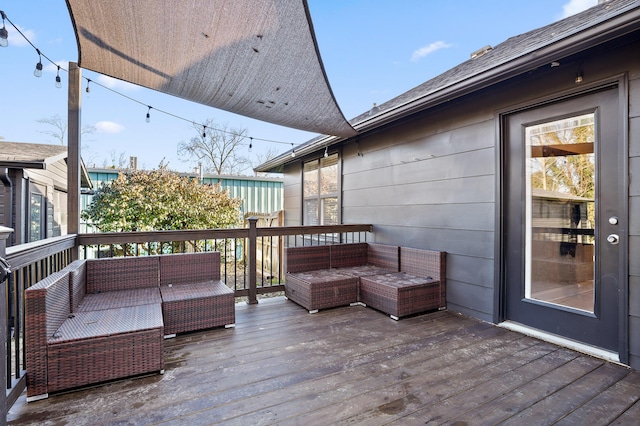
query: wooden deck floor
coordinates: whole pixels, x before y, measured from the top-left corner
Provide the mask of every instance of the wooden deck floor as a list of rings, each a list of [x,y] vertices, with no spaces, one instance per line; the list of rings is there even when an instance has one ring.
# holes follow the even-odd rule
[[[443,424],[565,424],[569,425],[640,424],[640,373],[472,319],[447,312],[438,312],[395,321],[380,313],[360,306],[327,310],[311,315],[285,298],[265,299],[258,305],[238,304],[236,329],[218,329],[181,336],[166,341],[166,374],[133,379],[51,397],[46,400],[25,404],[23,396],[10,411],[7,424],[89,425],[106,424],[135,425],[142,424],[194,425],[207,424],[251,425],[396,424],[406,425]]]

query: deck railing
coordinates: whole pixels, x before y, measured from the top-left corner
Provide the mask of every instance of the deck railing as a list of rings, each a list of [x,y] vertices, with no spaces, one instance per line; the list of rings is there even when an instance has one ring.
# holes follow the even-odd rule
[[[233,229],[141,232],[91,234],[70,235],[7,248],[4,256],[0,246],[0,256],[6,258],[11,266],[12,273],[5,283],[4,300],[0,304],[4,309],[0,314],[1,327],[7,332],[0,335],[6,342],[0,358],[6,355],[7,398],[0,402],[0,410],[6,411],[15,401],[25,388],[24,305],[24,290],[50,274],[63,268],[77,256],[84,258],[124,256],[144,256],[157,254],[199,251],[221,251],[221,273],[223,281],[235,291],[236,297],[243,298],[250,304],[258,303],[258,296],[284,291],[284,248],[303,245],[313,245],[349,242],[366,242],[373,225],[306,226],[257,228],[257,219],[250,219],[248,228]]]

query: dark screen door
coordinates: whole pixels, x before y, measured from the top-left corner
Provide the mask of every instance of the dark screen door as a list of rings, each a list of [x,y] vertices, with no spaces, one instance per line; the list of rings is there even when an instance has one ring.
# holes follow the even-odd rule
[[[504,311],[506,319],[595,346],[618,352],[619,346],[620,279],[619,274],[621,197],[624,193],[620,167],[621,144],[617,87],[611,86],[580,96],[504,116],[505,155],[504,160],[504,211],[502,236],[505,298]]]

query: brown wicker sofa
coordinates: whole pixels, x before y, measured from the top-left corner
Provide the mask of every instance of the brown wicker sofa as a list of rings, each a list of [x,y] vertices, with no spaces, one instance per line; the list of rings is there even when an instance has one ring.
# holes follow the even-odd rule
[[[235,323],[235,307],[234,292],[220,281],[220,258],[217,252],[173,255],[78,260],[26,290],[26,334],[27,400],[32,401],[48,397],[49,393],[146,373],[164,372],[164,338],[169,334],[224,325],[231,326]]]
[[[306,308],[312,314],[320,309],[357,304],[368,306],[386,313],[394,319],[413,314],[446,307],[446,252],[425,250],[370,243],[354,243],[319,246],[286,248],[286,268],[285,295],[291,300]]]

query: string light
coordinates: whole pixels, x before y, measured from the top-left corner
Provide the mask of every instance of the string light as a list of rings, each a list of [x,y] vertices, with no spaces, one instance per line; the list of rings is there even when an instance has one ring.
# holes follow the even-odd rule
[[[39,56],[39,60],[37,64],[36,65],[34,72],[34,76],[39,78],[40,77],[42,76],[42,72],[43,66],[41,60],[41,54],[40,50],[36,48],[36,50]]]
[[[203,125],[203,129],[202,138],[205,139],[206,137],[206,132],[207,126],[205,125]]]
[[[2,28],[0,28],[0,46],[4,47],[8,46],[8,32],[5,26],[5,20],[9,22],[12,26],[22,37],[26,41],[34,48],[39,56],[39,59],[34,71],[34,76],[41,77],[43,70],[42,57],[46,58],[52,65],[57,66],[56,85],[59,89],[62,85],[61,79],[59,74],[61,69],[66,72],[69,71],[57,64],[39,50],[13,22],[7,16],[4,11],[0,11],[0,15],[2,19]],[[145,121],[150,124],[150,112],[153,107],[104,85],[87,77],[83,77],[87,82],[86,93],[90,93],[90,83],[96,84],[102,88],[108,90],[129,100],[148,107]],[[292,145],[291,157],[295,157],[294,143],[268,139],[245,136],[234,132],[230,132],[223,129],[212,128],[216,131],[244,138],[249,137],[250,141],[249,148],[250,153],[253,147],[253,139],[257,140],[272,143]],[[185,118],[160,109],[154,108],[157,111],[183,121],[193,123],[194,122]],[[207,125],[203,125],[203,137],[206,137]]]
[[[0,28],[0,47],[7,47],[8,45],[8,32],[5,26],[5,21],[6,17],[5,12],[0,10],[0,14],[2,19],[2,28]]]
[[[59,76],[60,70],[60,66],[57,66],[57,74],[55,80],[55,84],[56,88],[61,88],[62,86],[60,75]]]
[[[325,145],[324,158],[327,158],[328,156],[328,147],[326,146]]]

